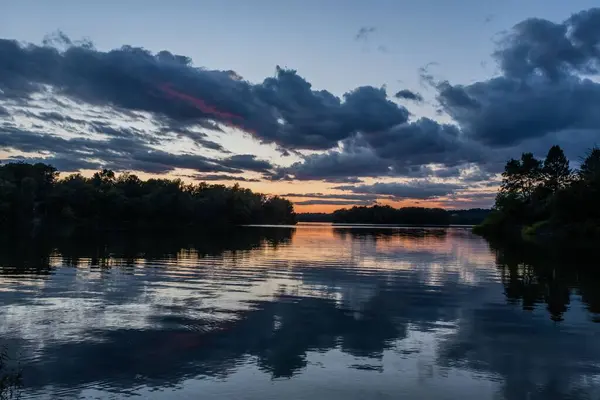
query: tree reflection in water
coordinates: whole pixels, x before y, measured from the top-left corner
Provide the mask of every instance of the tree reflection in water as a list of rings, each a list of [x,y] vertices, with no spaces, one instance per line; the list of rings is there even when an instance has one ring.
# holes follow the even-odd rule
[[[408,347],[409,336],[419,333],[427,336],[435,356],[431,367],[443,377],[453,370],[481,374],[490,382],[500,382],[504,398],[521,399],[523,393],[533,393],[529,398],[586,398],[580,382],[599,373],[600,345],[590,341],[599,325],[569,325],[567,315],[580,312],[572,301],[583,302],[592,318],[598,313],[597,276],[582,260],[545,259],[519,248],[491,244],[492,254],[485,242],[463,230],[428,229],[324,228],[320,231],[301,228],[247,228],[221,233],[197,233],[191,235],[75,237],[6,245],[0,257],[4,279],[44,280],[48,283],[33,296],[26,291],[0,292],[6,310],[42,307],[55,299],[75,305],[89,297],[93,302],[89,310],[67,309],[80,316],[78,334],[66,335],[64,325],[52,323],[41,331],[34,317],[20,336],[7,334],[2,341],[23,350],[29,362],[24,363],[25,385],[29,391],[76,390],[93,385],[124,393],[147,387],[162,388],[196,378],[227,379],[247,364],[275,378],[291,378],[306,371],[317,353],[325,356],[335,349],[355,359],[347,368],[367,373],[387,374],[390,360],[420,359],[422,350]],[[78,270],[99,269],[104,274],[89,283],[86,276],[64,272],[70,265]],[[134,323],[131,307],[139,308],[148,314]],[[548,310],[543,318],[532,317],[531,309],[536,314],[544,303]],[[44,336],[53,328],[41,347],[36,345],[36,335]],[[51,307],[43,312],[45,320],[55,318]],[[504,287],[505,300],[500,303],[495,300]],[[267,282],[280,282],[263,293]],[[73,291],[84,279],[85,290]],[[467,281],[464,273],[476,275]],[[491,278],[497,273],[500,284]]]

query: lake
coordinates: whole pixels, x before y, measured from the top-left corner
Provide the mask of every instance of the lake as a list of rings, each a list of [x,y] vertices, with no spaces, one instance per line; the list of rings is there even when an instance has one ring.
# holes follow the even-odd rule
[[[24,380],[23,399],[85,398],[208,399],[600,399],[600,270],[596,261],[574,256],[562,258],[494,245],[470,233],[469,228],[405,228],[301,224],[295,227],[241,227],[230,231],[182,235],[166,232],[162,237],[115,235],[107,237],[77,236],[70,240],[51,238],[30,243],[4,243],[0,256],[0,342],[21,366]]]

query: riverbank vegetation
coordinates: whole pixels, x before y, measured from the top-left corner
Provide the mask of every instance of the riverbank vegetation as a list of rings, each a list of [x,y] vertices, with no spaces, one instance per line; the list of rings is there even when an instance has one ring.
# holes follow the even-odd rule
[[[342,209],[334,211],[333,216],[333,223],[340,223],[377,224],[404,224],[411,225],[415,224],[432,225],[449,225],[450,221],[450,215],[447,211],[437,208],[428,208],[414,207],[396,208],[386,205],[376,205],[372,206],[356,206],[349,209]]]
[[[335,211],[331,214],[324,214],[308,215],[306,219],[302,217],[299,219],[309,221],[312,216],[316,216],[316,222],[328,222],[350,224],[382,224],[405,225],[439,225],[443,226],[452,225],[472,225],[480,223],[485,219],[490,210],[480,209],[458,210],[447,210],[439,208],[410,207],[396,208],[386,205],[374,205],[372,206],[355,206],[349,209],[344,208]]]
[[[298,222],[313,222],[328,223],[333,222],[333,213],[298,213],[297,218]]]
[[[520,159],[509,159],[502,175],[502,183],[496,198],[494,209],[482,224],[475,227],[474,232],[488,237],[503,238],[517,238],[540,243],[559,243],[585,247],[596,244],[600,238],[600,161],[600,148],[592,148],[581,162],[579,169],[572,170],[569,162],[560,146],[552,146],[543,161],[535,158],[532,153],[523,153]]]
[[[136,175],[125,173],[117,176],[113,171],[105,170],[95,173],[90,179],[77,173],[60,179],[56,168],[45,164],[10,163],[0,166],[0,227],[6,232],[33,232],[47,226],[83,226],[94,229],[123,229],[178,228],[246,224],[295,224],[295,215],[292,202],[277,196],[268,196],[237,186],[212,185],[205,183],[187,184],[178,179],[155,179],[141,180]]]

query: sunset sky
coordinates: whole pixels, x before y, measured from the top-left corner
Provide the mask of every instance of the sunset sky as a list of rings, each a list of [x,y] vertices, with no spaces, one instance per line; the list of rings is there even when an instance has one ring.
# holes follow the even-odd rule
[[[91,2],[76,0],[2,0],[0,19],[0,160],[46,161],[62,171],[90,173],[101,168],[134,172],[144,178],[159,176],[240,185],[266,193],[284,195],[294,202],[298,212],[321,211],[374,203],[468,208],[491,206],[505,161],[527,150],[542,158],[551,145],[560,144],[575,167],[581,156],[600,140],[600,14],[597,1],[571,0],[459,0],[319,0],[130,0]]]

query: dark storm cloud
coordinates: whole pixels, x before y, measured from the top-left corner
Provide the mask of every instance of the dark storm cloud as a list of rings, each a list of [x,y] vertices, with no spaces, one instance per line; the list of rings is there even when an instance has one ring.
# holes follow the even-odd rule
[[[480,103],[469,95],[463,87],[459,86],[453,86],[447,82],[441,82],[437,87],[439,94],[439,99],[441,104],[447,107],[454,107],[464,109],[477,109],[481,107]]]
[[[515,25],[510,33],[505,37],[498,50],[494,53],[507,77],[520,79],[538,73],[553,79],[576,72],[586,74],[596,74],[600,72],[600,8],[592,8],[575,14],[561,23],[555,23],[547,20],[536,18],[527,19]]]
[[[434,84],[438,90],[439,99],[444,109],[460,126],[464,133],[474,140],[494,148],[518,145],[527,139],[537,139],[549,147],[547,135],[565,131],[600,131],[600,117],[596,111],[600,103],[600,84],[583,76],[600,73],[600,9],[590,9],[573,15],[560,24],[541,19],[528,19],[519,23],[507,34],[494,54],[500,65],[502,75],[493,79],[466,85],[452,85],[447,82]]]
[[[389,101],[384,89],[369,87],[359,87],[345,94],[343,100],[324,90],[313,90],[310,83],[298,75],[296,71],[277,68],[276,75],[256,85],[242,80],[232,71],[217,71],[193,67],[189,58],[164,51],[154,54],[140,48],[126,46],[107,52],[98,51],[88,44],[80,45],[74,44],[64,37],[57,39],[66,49],[60,51],[55,42],[48,42],[44,46],[20,44],[12,40],[0,40],[0,88],[6,97],[27,100],[32,94],[45,91],[51,86],[54,95],[66,95],[76,101],[130,111],[145,111],[179,126],[190,126],[213,121],[243,129],[253,134],[261,141],[276,143],[287,148],[326,149],[357,132],[369,133],[387,129],[408,119],[408,110]]]
[[[348,185],[338,186],[333,189],[348,191],[355,193],[366,193],[391,196],[395,198],[429,199],[449,195],[465,187],[463,185],[457,184],[442,183],[426,181],[412,181],[404,183],[384,183],[380,182],[369,185]]]
[[[416,92],[406,89],[404,89],[399,91],[393,96],[399,99],[412,100],[412,101],[421,102],[424,100],[422,95]]]
[[[465,105],[462,101],[456,102],[453,97],[448,97],[445,89],[439,93],[446,112],[458,122],[465,133],[474,140],[492,147],[514,146],[530,138],[541,139],[550,133],[568,130],[596,130],[600,129],[600,116],[596,110],[600,102],[600,84],[573,76],[552,83],[543,77],[533,77],[526,82],[522,82],[502,77],[466,86],[454,86],[452,92],[460,91],[477,103],[477,107]]]
[[[4,107],[0,105],[0,117],[6,117],[10,116],[10,112]]]
[[[234,155],[220,161],[221,164],[225,166],[242,170],[247,170],[259,172],[268,172],[274,168],[272,164],[269,161],[257,159],[255,155],[249,154],[243,154],[241,155]]]
[[[465,140],[456,126],[452,125],[440,124],[430,119],[423,118],[414,122],[398,125],[388,130],[343,141],[341,150],[330,151],[325,153],[306,156],[303,161],[294,164],[284,171],[299,180],[329,180],[333,178],[346,176],[367,177],[384,176],[425,177],[433,173],[426,165],[433,163],[454,167],[473,162],[487,163],[491,159],[487,156],[488,150],[472,141]]]
[[[456,126],[447,124],[440,124],[428,118],[422,118],[412,123],[402,124],[382,133],[368,137],[367,141],[381,158],[394,161],[397,165],[413,167],[433,163],[437,163],[452,166],[467,162],[481,161],[484,156],[481,147],[462,138],[459,130]]]
[[[425,176],[454,177],[472,182],[487,178],[501,171],[506,160],[525,151],[530,151],[542,158],[552,144],[560,144],[572,159],[578,157],[597,142],[600,134],[600,83],[584,76],[600,73],[600,9],[592,9],[573,15],[561,24],[539,19],[528,19],[516,25],[505,37],[494,54],[500,66],[501,74],[495,78],[466,85],[459,85],[436,80],[426,67],[421,70],[423,79],[435,88],[442,111],[452,117],[454,124],[446,125],[426,118],[397,124],[387,129],[353,136],[344,142],[356,141],[353,146],[344,146],[339,150],[308,157],[288,169],[287,173],[300,179],[329,179],[342,176],[342,170],[347,169],[347,176],[390,176],[421,177]],[[466,175],[461,172],[467,165],[478,165],[479,173]],[[412,92],[400,91],[396,97],[412,98]],[[438,164],[442,169],[431,169],[428,164]]]
[[[422,79],[435,89],[441,111],[453,119],[452,124],[442,124],[427,118],[411,120],[407,109],[390,101],[384,88],[359,87],[339,97],[325,90],[316,90],[295,71],[277,67],[275,75],[255,84],[245,81],[232,71],[217,71],[193,67],[189,58],[165,51],[153,54],[143,49],[127,46],[107,52],[97,50],[88,43],[75,44],[60,34],[42,45],[22,45],[10,40],[0,40],[0,90],[4,98],[23,102],[38,93],[69,97],[76,102],[113,108],[114,112],[152,119],[163,129],[158,132],[126,131],[108,124],[103,133],[111,138],[128,139],[132,148],[125,154],[101,148],[85,150],[90,154],[99,154],[115,165],[158,170],[196,163],[203,168],[218,166],[220,172],[247,169],[261,173],[270,180],[321,180],[331,182],[356,182],[362,177],[455,178],[475,185],[501,171],[506,160],[526,150],[543,157],[551,145],[560,144],[572,160],[597,142],[600,131],[600,85],[595,77],[600,73],[600,9],[589,9],[573,15],[561,23],[530,18],[517,24],[504,37],[493,54],[501,72],[494,78],[464,85],[436,80],[427,65],[421,71]],[[221,160],[181,158],[165,167],[169,154],[148,150],[148,144],[160,137],[160,133],[189,138],[202,147],[221,152],[227,150],[196,129],[219,129],[226,125],[243,129],[262,142],[273,143],[282,154],[300,155],[302,160],[286,168],[275,168],[268,162],[249,155],[233,156]],[[38,114],[55,124],[75,123],[59,113]],[[395,94],[397,99],[421,101],[421,94],[405,89]],[[365,26],[356,36],[361,41],[376,30]],[[297,149],[325,151],[305,156]],[[55,157],[72,154],[63,149]],[[21,142],[20,146],[36,146]]]
[[[282,178],[289,174],[293,175],[295,179],[300,180],[343,179],[349,176],[375,177],[389,174],[390,170],[390,164],[376,155],[373,150],[365,147],[360,147],[350,148],[345,148],[341,151],[330,151],[325,153],[306,156],[303,161],[295,163],[288,168],[282,169],[286,173],[279,176]]]

